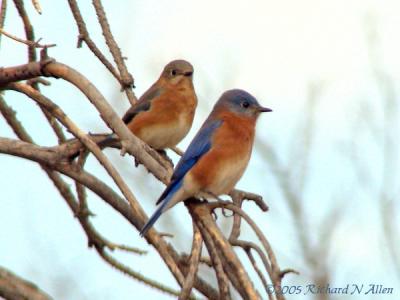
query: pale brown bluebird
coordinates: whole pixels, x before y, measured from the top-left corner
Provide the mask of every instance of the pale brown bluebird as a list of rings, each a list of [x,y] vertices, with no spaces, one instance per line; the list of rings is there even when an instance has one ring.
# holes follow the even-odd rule
[[[255,98],[247,92],[239,89],[234,89],[225,92],[216,103],[212,111],[178,163],[169,184],[158,200],[159,207],[144,226],[140,233],[143,237],[160,216],[164,212],[179,202],[195,196],[201,197],[214,196],[230,193],[243,174],[248,164],[251,155],[254,139],[256,121],[261,112],[269,112],[273,110],[261,106]]]
[[[176,146],[188,133],[192,125],[197,104],[197,98],[193,84],[193,66],[188,62],[184,60],[174,60],[166,65],[159,78],[140,98],[137,103],[130,108],[125,114],[122,119],[132,133],[156,150],[161,150]]]

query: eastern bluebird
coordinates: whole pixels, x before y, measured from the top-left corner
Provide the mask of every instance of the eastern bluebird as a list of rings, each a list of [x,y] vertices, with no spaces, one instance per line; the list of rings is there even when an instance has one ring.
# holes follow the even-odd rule
[[[193,76],[193,68],[191,64],[184,60],[174,60],[166,65],[158,80],[140,97],[139,101],[128,110],[122,119],[132,133],[156,150],[160,150],[176,146],[186,135],[191,128],[197,103],[197,99],[192,80]]]
[[[175,169],[169,184],[156,203],[162,203],[141,230],[140,235],[145,235],[161,214],[179,202],[194,196],[216,196],[229,193],[244,173],[250,158],[254,139],[256,120],[261,112],[269,112],[273,110],[261,106],[254,97],[245,91],[237,89],[233,89],[225,92],[216,103],[212,111],[178,163]]]

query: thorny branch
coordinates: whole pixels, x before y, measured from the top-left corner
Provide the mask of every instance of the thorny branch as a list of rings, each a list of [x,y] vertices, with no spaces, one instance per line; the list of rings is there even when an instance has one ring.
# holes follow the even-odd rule
[[[133,93],[132,88],[134,85],[134,80],[132,76],[128,71],[122,55],[121,51],[116,42],[111,32],[110,26],[107,19],[104,9],[100,0],[93,0],[92,2],[95,9],[98,20],[101,26],[104,37],[107,45],[110,51],[119,70],[121,76],[122,88],[126,91],[128,98],[132,105],[137,101],[137,100]]]
[[[107,44],[117,66],[119,73],[112,64],[101,51],[94,41],[91,39],[78,5],[75,0],[68,0],[71,11],[78,27],[79,34],[77,46],[80,48],[83,41],[84,41],[93,53],[119,82],[122,88],[126,93],[129,101],[132,105],[136,103],[137,99],[132,89],[134,86],[134,81],[132,76],[128,71],[120,50],[111,32],[104,10],[100,1],[92,1],[95,8],[99,23],[101,25],[104,37]]]

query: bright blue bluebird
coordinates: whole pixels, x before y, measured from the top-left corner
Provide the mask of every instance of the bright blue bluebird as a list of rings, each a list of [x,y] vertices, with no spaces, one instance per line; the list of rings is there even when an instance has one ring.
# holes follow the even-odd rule
[[[262,107],[254,97],[245,91],[237,89],[233,89],[225,92],[216,103],[212,111],[178,163],[172,176],[170,183],[157,201],[160,205],[139,233],[143,236],[150,229],[160,216],[164,212],[179,202],[195,196],[199,197],[216,196],[229,193],[234,187],[243,174],[248,164],[251,154],[254,140],[256,120],[261,112],[271,112],[269,108]]]

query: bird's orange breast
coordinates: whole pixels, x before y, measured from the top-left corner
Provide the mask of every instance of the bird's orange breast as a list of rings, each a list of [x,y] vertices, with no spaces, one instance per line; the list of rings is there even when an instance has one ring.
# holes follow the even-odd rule
[[[196,164],[192,169],[188,177],[192,184],[197,185],[200,191],[207,191],[217,195],[229,193],[240,179],[244,172],[248,164],[251,154],[254,137],[255,125],[255,121],[248,118],[239,117],[229,113],[218,116],[223,120],[222,125],[216,131],[212,139],[212,144],[211,148]]]
[[[197,99],[193,89],[189,88],[181,90],[166,89],[164,93],[152,101],[150,110],[138,114],[128,125],[129,129],[137,136],[155,149],[162,149],[175,146],[183,139],[191,128],[197,103]]]

